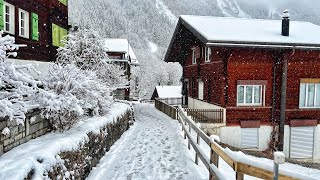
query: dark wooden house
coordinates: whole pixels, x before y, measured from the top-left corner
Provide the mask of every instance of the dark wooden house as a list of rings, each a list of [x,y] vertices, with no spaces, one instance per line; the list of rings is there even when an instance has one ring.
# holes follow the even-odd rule
[[[266,20],[195,16],[181,16],[178,23],[165,58],[165,62],[179,62],[183,67],[183,88],[184,102],[189,108],[210,109],[225,109],[225,124],[220,129],[220,137],[222,142],[241,148],[252,148],[263,150],[274,147],[275,142],[278,149],[284,151],[287,157],[294,158],[309,158],[320,159],[320,97],[320,27],[308,22],[290,21],[288,12],[285,12],[282,20]]]
[[[0,0],[0,29],[2,30],[7,34],[14,36],[17,44],[24,44],[28,46],[20,49],[18,55],[17,59],[44,61],[54,61],[57,51],[56,52],[57,47],[62,46],[61,40],[67,35],[68,25],[68,0]]]
[[[116,99],[127,100],[131,99],[135,97],[139,97],[139,93],[138,86],[139,81],[138,77],[132,76],[131,72],[132,68],[139,66],[139,62],[134,52],[127,39],[105,39],[104,42],[104,48],[106,49],[106,53],[108,54],[109,61],[118,65],[125,71],[124,74],[126,76],[127,80],[132,82],[133,84],[129,84],[122,87],[117,88],[117,90],[113,91],[113,95]],[[133,81],[130,80],[133,78]],[[129,88],[131,87],[132,89]],[[129,96],[131,95],[132,97]]]

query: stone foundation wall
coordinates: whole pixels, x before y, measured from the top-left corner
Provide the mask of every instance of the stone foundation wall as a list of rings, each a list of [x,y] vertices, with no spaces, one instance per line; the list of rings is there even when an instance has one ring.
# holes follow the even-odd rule
[[[26,114],[26,118],[25,123],[24,125],[17,125],[15,120],[11,121],[7,118],[0,118],[0,156],[4,153],[9,151],[15,147],[37,137],[41,136],[49,132],[51,127],[49,121],[49,120],[41,118],[39,114],[40,114],[40,111],[34,111]],[[7,126],[10,130],[10,134],[6,135],[6,136],[1,133],[4,128],[6,128]]]
[[[61,159],[61,163],[52,168],[48,175],[51,179],[85,179],[89,174],[92,168],[96,166],[99,162],[99,161],[116,141],[120,138],[123,133],[129,128],[129,124],[130,112],[127,112],[123,117],[119,117],[117,121],[102,128],[98,134],[92,133],[88,133],[89,141],[84,144],[79,150],[70,152],[64,152],[59,155]],[[32,177],[31,173],[28,177]]]

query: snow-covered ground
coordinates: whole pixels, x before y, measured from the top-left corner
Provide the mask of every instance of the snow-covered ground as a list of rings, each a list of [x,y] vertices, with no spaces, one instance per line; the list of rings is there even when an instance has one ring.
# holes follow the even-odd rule
[[[92,171],[87,179],[91,180],[108,179],[116,180],[129,179],[148,179],[152,180],[175,179],[188,179],[192,180],[203,179],[207,179],[209,176],[203,176],[204,167],[198,166],[194,163],[194,157],[185,145],[185,141],[181,135],[181,131],[179,127],[178,121],[175,121],[157,110],[152,105],[146,104],[136,104],[135,109],[136,123],[126,132],[122,136],[111,148],[101,160],[99,164]]]
[[[115,103],[110,109],[110,113],[103,117],[94,117],[85,119],[69,130],[63,133],[57,132],[53,132],[32,140],[15,148],[8,152],[0,156],[0,180],[20,180],[25,179],[28,174],[31,170],[34,170],[34,174],[33,179],[45,179],[44,173],[49,171],[52,167],[58,163],[62,163],[58,153],[76,150],[80,148],[81,144],[85,143],[88,139],[88,132],[100,133],[100,129],[106,125],[113,122],[116,118],[122,115],[130,108],[127,104]]]
[[[97,167],[91,173],[88,178],[89,180],[104,179],[113,179],[117,180],[126,179],[192,179],[208,179],[209,173],[199,159],[198,167],[194,162],[195,153],[191,147],[191,151],[187,149],[187,140],[183,139],[181,128],[177,121],[173,120],[161,112],[157,110],[151,105],[143,105],[137,104],[135,107],[136,120],[135,125],[130,128],[111,148],[101,160]],[[308,168],[286,162],[284,165],[280,165],[280,172],[294,176],[303,179],[320,179],[320,170]],[[228,154],[238,160],[267,169],[272,170],[273,166],[273,160],[246,155],[241,152],[234,152],[227,149]],[[231,180],[235,179],[235,173],[231,167],[220,158],[219,163],[219,169],[225,179]],[[201,149],[206,153],[209,159],[210,149],[203,140],[200,144]],[[244,175],[246,180],[256,180],[256,178]],[[195,131],[191,133],[195,138]]]

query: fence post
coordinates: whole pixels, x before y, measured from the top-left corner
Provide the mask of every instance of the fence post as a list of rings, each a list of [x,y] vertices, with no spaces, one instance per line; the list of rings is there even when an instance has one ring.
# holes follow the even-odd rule
[[[188,137],[188,148],[190,151],[190,139]],[[189,123],[189,132],[191,135],[191,127]]]
[[[198,158],[199,160],[198,156],[197,152],[196,151],[195,162],[198,166]],[[200,140],[198,133],[197,134],[197,143],[199,146]]]
[[[244,180],[244,174],[237,172],[236,173],[236,180]]]
[[[210,143],[210,164],[214,164],[218,169],[219,159],[219,157],[217,153],[213,151],[212,147],[211,149],[212,143]],[[213,177],[211,173],[209,177],[210,180],[214,178]],[[214,141],[213,139],[212,141]]]

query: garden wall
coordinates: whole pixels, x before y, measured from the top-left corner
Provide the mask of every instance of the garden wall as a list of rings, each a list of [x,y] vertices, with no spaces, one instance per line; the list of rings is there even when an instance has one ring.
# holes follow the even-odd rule
[[[10,121],[8,118],[0,118],[0,156],[4,153],[9,151],[15,147],[37,137],[41,136],[49,132],[51,127],[49,123],[49,120],[41,118],[39,114],[40,114],[40,110],[35,110],[35,111],[27,113],[25,122],[24,126],[22,125],[17,125],[15,120]],[[1,133],[4,128],[6,128],[7,126],[10,130],[10,134],[6,135],[4,135]]]
[[[89,133],[88,135],[89,139],[79,150],[67,152],[64,152],[59,155],[63,163],[59,164],[52,168],[48,175],[51,179],[85,179],[89,174],[92,168],[98,164],[100,160],[110,148],[121,136],[129,127],[129,122],[133,112],[127,111],[126,114],[121,117],[118,117],[113,123],[105,125],[104,127],[100,129],[100,133]],[[32,177],[31,173],[28,177]]]

